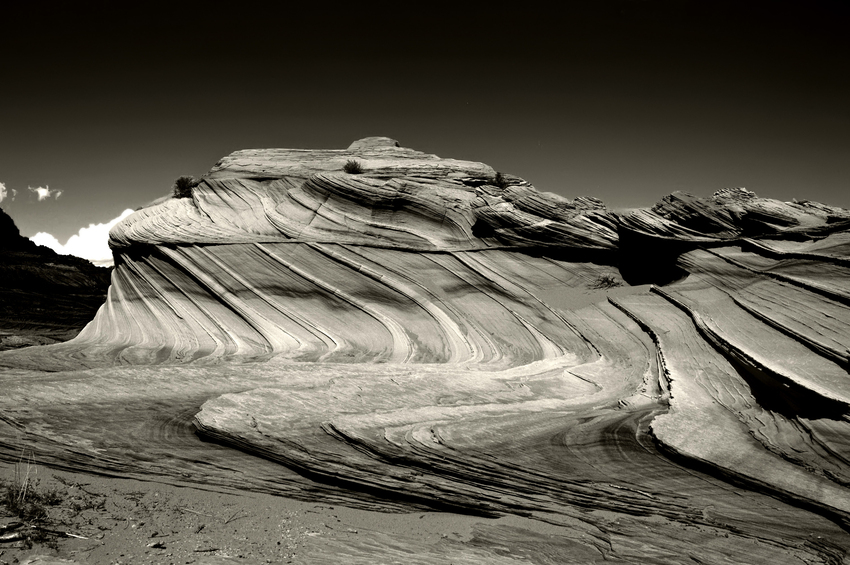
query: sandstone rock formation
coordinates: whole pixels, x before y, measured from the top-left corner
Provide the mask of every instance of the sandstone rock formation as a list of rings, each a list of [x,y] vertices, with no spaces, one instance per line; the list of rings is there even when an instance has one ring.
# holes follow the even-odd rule
[[[811,202],[784,203],[759,197],[743,189],[725,189],[707,200],[676,192],[652,208],[614,212],[593,198],[564,199],[479,163],[443,159],[408,149],[387,138],[367,138],[339,151],[251,150],[236,152],[217,163],[187,199],[169,199],[134,213],[110,233],[116,261],[108,298],[93,321],[70,343],[1,354],[0,445],[8,458],[26,444],[50,464],[105,473],[253,489],[389,511],[439,509],[526,520],[483,522],[469,541],[440,540],[427,547],[409,547],[375,533],[360,544],[330,545],[328,559],[368,563],[378,555],[421,562],[578,563],[613,561],[652,563],[840,563],[850,546],[850,378],[850,212]],[[361,175],[342,171],[352,158],[363,166]]]

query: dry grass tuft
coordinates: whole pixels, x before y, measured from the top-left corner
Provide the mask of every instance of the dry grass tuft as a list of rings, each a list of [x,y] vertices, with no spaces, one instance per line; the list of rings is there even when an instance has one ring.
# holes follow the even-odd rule
[[[0,503],[8,515],[18,518],[21,522],[15,522],[4,527],[0,542],[8,542],[21,541],[28,549],[34,543],[41,543],[53,548],[56,544],[57,534],[49,529],[50,518],[48,507],[59,505],[63,501],[59,491],[38,489],[37,469],[32,452],[28,456],[22,455],[16,466],[13,481],[0,481]]]

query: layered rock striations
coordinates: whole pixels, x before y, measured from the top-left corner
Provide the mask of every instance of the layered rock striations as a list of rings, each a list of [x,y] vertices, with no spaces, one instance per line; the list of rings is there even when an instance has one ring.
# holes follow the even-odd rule
[[[482,552],[495,562],[839,563],[850,547],[850,378],[850,212],[815,203],[783,203],[731,188],[704,199],[677,192],[650,209],[611,211],[595,198],[564,199],[479,163],[445,159],[408,149],[387,138],[368,138],[340,151],[254,150],[236,152],[216,164],[188,198],[164,200],[127,218],[110,233],[116,264],[107,301],[79,337],[68,343],[0,355],[4,391],[0,436],[7,457],[25,443],[51,464],[119,474],[246,488],[390,511],[438,509],[516,518],[482,522],[470,540],[412,547],[368,532],[361,543],[327,546],[334,557],[366,563],[378,554],[427,562],[482,560]],[[360,174],[344,172],[350,159],[361,164]]]

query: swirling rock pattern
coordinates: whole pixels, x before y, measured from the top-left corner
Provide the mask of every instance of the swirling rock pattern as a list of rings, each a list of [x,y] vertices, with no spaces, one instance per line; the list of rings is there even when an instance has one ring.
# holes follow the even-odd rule
[[[356,543],[324,545],[314,556],[316,562],[402,559],[425,562],[841,563],[850,547],[850,349],[850,212],[814,203],[782,203],[728,188],[705,200],[677,192],[650,209],[613,212],[593,198],[564,199],[479,163],[443,159],[408,149],[387,138],[366,138],[341,151],[253,150],[236,152],[215,165],[188,199],[170,199],[138,211],[110,233],[116,264],[107,301],[78,338],[62,344],[1,354],[0,446],[8,458],[27,444],[49,464],[112,474],[252,489],[387,511],[434,509],[486,515],[470,539],[415,546],[375,533]],[[362,164],[362,175],[342,171],[350,158]]]

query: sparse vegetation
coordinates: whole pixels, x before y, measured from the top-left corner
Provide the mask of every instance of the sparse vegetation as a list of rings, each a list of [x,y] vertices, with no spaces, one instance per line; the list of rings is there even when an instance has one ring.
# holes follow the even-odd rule
[[[355,160],[348,160],[342,169],[347,173],[352,174],[361,174],[363,171],[361,164]]]
[[[496,186],[502,189],[506,188],[510,185],[507,180],[502,174],[501,172],[497,172],[495,176],[494,182]]]
[[[25,462],[23,456],[15,468],[15,475],[12,481],[0,481],[0,502],[7,514],[21,520],[5,526],[0,531],[0,542],[22,541],[25,547],[31,547],[33,543],[40,543],[55,549],[57,538],[60,534],[50,529],[50,517],[48,507],[59,505],[63,501],[59,491],[39,489],[35,476],[37,469],[30,455]]]
[[[174,198],[191,198],[193,189],[200,183],[200,180],[192,176],[180,176],[175,181],[172,189]]]
[[[608,289],[621,286],[624,284],[613,275],[609,274],[605,274],[597,277],[589,286],[590,288],[597,289]]]

